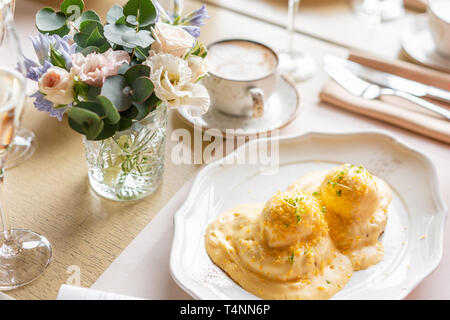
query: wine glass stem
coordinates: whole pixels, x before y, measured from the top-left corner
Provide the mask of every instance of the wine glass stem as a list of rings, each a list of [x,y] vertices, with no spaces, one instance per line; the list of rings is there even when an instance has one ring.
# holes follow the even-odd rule
[[[288,37],[288,51],[289,55],[293,56],[293,42],[294,38],[295,26],[296,13],[297,13],[300,2],[300,0],[289,0],[288,9],[288,21],[287,25]]]
[[[20,248],[15,244],[13,239],[11,235],[11,225],[8,213],[7,212],[5,204],[6,204],[5,199],[4,191],[5,183],[5,157],[4,155],[0,161],[0,207],[1,217],[3,228],[3,233],[4,239],[3,243],[0,248],[0,253],[4,256],[14,256],[20,252]]]

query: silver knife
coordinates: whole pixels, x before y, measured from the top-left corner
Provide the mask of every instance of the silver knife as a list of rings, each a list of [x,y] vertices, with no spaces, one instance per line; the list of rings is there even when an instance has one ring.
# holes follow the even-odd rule
[[[445,90],[401,77],[367,67],[349,60],[327,54],[324,59],[325,63],[328,63],[332,65],[340,65],[348,69],[361,78],[370,82],[386,87],[406,92],[418,97],[427,97],[436,99],[450,104],[450,91]]]
[[[335,81],[352,94],[359,97],[372,100],[373,99],[377,99],[381,96],[390,95],[401,97],[414,103],[421,107],[433,112],[450,121],[450,111],[445,109],[419,97],[415,96],[403,91],[387,88],[383,88],[377,85],[364,81],[343,66],[339,65],[332,65],[329,61],[325,63],[324,69]]]

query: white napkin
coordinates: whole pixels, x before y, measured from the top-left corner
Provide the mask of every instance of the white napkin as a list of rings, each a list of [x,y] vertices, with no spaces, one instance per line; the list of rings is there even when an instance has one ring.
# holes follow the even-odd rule
[[[107,292],[86,288],[74,286],[63,284],[61,287],[57,296],[57,300],[144,300],[140,298],[123,295]]]

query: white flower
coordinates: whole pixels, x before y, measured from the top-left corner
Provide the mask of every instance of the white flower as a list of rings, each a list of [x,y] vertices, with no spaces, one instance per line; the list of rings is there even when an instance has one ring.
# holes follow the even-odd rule
[[[51,67],[46,71],[38,81],[39,91],[44,94],[46,99],[51,102],[57,105],[66,105],[72,103],[74,100],[74,93],[73,89],[74,79],[74,75],[73,68],[69,74],[65,69],[58,67]]]
[[[169,54],[158,54],[150,57],[143,63],[151,67],[150,78],[154,85],[155,95],[161,100],[167,102],[169,107],[174,108],[187,108],[192,115],[199,115],[204,113],[208,110],[210,103],[210,99],[207,91],[201,84],[195,84],[192,76],[192,72],[187,61]]]
[[[178,57],[183,57],[186,52],[194,46],[196,39],[181,27],[175,26],[160,22],[157,22],[152,29],[152,35],[155,40],[151,46],[150,50],[156,53],[166,53],[171,54]]]
[[[199,80],[199,79],[207,74],[208,70],[207,64],[205,60],[202,58],[198,56],[193,55],[189,55],[187,59],[188,64],[192,72],[192,78],[195,82]]]

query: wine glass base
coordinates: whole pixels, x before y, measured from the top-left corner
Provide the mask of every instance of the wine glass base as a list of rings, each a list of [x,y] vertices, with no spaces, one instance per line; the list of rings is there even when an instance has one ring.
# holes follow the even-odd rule
[[[0,236],[0,291],[12,290],[30,283],[40,276],[47,269],[52,257],[52,249],[50,244],[46,238],[30,230],[18,229],[12,229],[11,234],[16,247],[12,248],[5,246],[3,232]],[[9,254],[17,249],[16,254]]]
[[[315,61],[312,56],[306,53],[298,52],[293,52],[291,55],[287,52],[282,52],[279,54],[280,62],[279,67],[281,72],[290,76],[294,81],[299,82],[305,81],[309,79],[314,76],[317,70],[317,66]]]
[[[35,136],[33,132],[25,128],[21,128],[16,134],[10,149],[8,153],[6,164],[6,169],[12,168],[20,164],[30,158],[34,154],[36,147]]]

